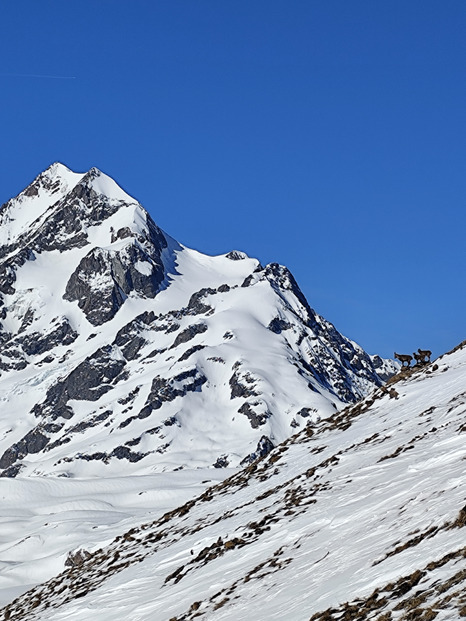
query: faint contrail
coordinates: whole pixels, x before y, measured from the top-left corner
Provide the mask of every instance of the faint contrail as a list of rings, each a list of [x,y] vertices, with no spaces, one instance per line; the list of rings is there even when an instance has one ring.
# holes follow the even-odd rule
[[[53,75],[31,74],[9,73],[1,73],[0,77],[14,77],[27,78],[50,79],[65,79],[69,80],[72,79],[76,79],[76,76],[65,76]]]

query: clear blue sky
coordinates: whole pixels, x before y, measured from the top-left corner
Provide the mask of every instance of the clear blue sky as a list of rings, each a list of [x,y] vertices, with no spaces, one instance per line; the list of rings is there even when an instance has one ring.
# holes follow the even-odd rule
[[[142,202],[159,226],[184,244],[213,255],[241,248],[264,263],[274,261],[288,265],[313,307],[371,353],[411,352],[418,347],[432,349],[437,356],[465,338],[466,218],[466,3],[462,0],[290,0],[53,0],[17,0],[3,3],[0,12],[0,78],[1,98],[0,203],[16,194],[53,161],[60,161],[79,172],[96,165]]]

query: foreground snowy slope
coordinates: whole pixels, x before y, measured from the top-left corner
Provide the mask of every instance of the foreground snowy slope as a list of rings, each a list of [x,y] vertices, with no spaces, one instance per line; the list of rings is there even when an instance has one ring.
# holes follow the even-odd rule
[[[264,267],[239,251],[212,258],[180,245],[158,228],[144,209],[109,177],[94,168],[82,175],[56,163],[38,177],[23,193],[0,207],[0,475],[4,477],[29,476],[111,476],[198,467],[235,467],[245,464],[291,435],[309,420],[329,416],[345,403],[356,401],[385,380],[397,368],[394,363],[366,354],[358,345],[339,334],[333,325],[312,311],[288,269],[274,263]]]
[[[131,529],[100,550],[90,549],[89,558],[15,600],[3,612],[3,619],[58,621],[138,619],[185,621],[197,618],[224,620],[253,619],[267,621],[273,619],[328,621],[356,619],[401,620],[455,620],[466,616],[466,550],[465,546],[466,502],[464,487],[466,390],[466,342],[425,368],[402,372],[384,389],[378,389],[360,403],[345,408],[329,419],[309,424],[264,457],[160,519]]]
[[[203,492],[206,488],[232,474],[232,469],[191,469],[173,472],[113,477],[75,478],[30,477],[6,478],[0,479],[1,510],[0,515],[0,608],[17,596],[39,583],[51,578],[63,570],[70,553],[84,547],[97,548],[108,543],[122,531],[157,518]]]

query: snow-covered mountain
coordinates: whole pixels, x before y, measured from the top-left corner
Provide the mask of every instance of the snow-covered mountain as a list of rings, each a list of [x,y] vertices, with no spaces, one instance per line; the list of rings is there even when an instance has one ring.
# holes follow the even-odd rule
[[[32,621],[115,621],[121,619],[169,621],[213,620],[368,621],[457,621],[466,616],[466,549],[464,539],[466,512],[464,483],[466,392],[466,340],[449,354],[424,367],[405,370],[357,404],[347,406],[326,420],[311,422],[264,457],[158,518],[124,531],[108,545],[77,551],[68,557],[68,568],[51,580],[27,592],[3,609],[3,620]],[[81,512],[85,519],[92,520],[92,506]],[[31,550],[32,543],[23,542],[24,548]],[[7,480],[10,486],[19,480]]]
[[[290,272],[278,264],[265,265],[239,251],[212,257],[184,247],[159,229],[142,206],[96,168],[80,175],[59,164],[53,164],[17,197],[0,207],[0,475],[4,477],[29,476],[119,476],[130,472],[145,474],[186,468],[244,466],[310,422],[331,416],[345,404],[359,400],[385,381],[397,368],[394,363],[366,353],[311,309]]]
[[[160,230],[140,205],[97,169],[79,175],[56,163],[0,210],[0,593],[2,621],[119,621],[123,618],[141,621],[239,620],[340,621],[454,621],[466,616],[465,581],[466,577],[464,465],[466,342],[431,364],[400,371],[394,363],[367,354],[311,309],[287,268],[274,264],[263,266],[239,251],[212,258],[184,247]]]

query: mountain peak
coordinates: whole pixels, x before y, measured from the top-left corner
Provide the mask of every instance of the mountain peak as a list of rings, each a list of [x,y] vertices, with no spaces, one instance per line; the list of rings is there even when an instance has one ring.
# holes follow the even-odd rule
[[[96,167],[90,168],[87,172],[79,173],[73,171],[61,162],[55,162],[43,171],[25,191],[30,196],[36,195],[40,188],[47,190],[53,190],[56,194],[60,189],[62,196],[77,186],[92,188],[95,192],[106,196],[111,199],[134,203],[136,202],[132,197],[122,190],[122,188],[109,176]]]
[[[72,170],[62,163],[58,161],[52,163],[48,168],[43,171],[42,175],[51,177],[64,176],[71,174],[76,174]]]
[[[97,167],[92,167],[88,172],[87,174],[92,176],[97,177],[103,174]]]
[[[57,161],[52,164],[40,174],[38,176],[25,190],[30,195],[34,196],[36,190],[39,191],[41,189],[55,193],[59,192],[63,194],[70,190],[81,180],[85,173],[76,173],[62,163]]]
[[[82,188],[85,187],[92,190],[97,194],[107,197],[109,200],[122,202],[126,204],[131,204],[138,205],[137,201],[120,187],[114,179],[97,168],[93,166],[91,169],[82,175],[77,185]]]
[[[8,477],[33,472],[44,459],[49,473],[72,474],[86,469],[84,462],[97,460],[105,471],[119,472],[121,460],[134,464],[141,460],[151,468],[222,464],[238,465],[262,450],[257,444],[274,445],[317,416],[331,416],[341,404],[355,401],[383,382],[379,369],[365,352],[312,310],[288,268],[272,263],[264,267],[240,251],[211,257],[180,245],[157,227],[147,212],[112,179],[94,167],[81,175],[56,162],[10,205],[5,229],[15,233],[0,250],[0,343],[0,375],[17,385],[16,411],[26,418],[13,434],[0,439],[0,467]],[[98,458],[80,443],[78,429],[88,429],[86,436],[102,447]],[[35,397],[26,397],[21,386],[37,373]],[[41,381],[43,364],[48,365],[47,381]],[[107,419],[113,434],[101,422]]]

